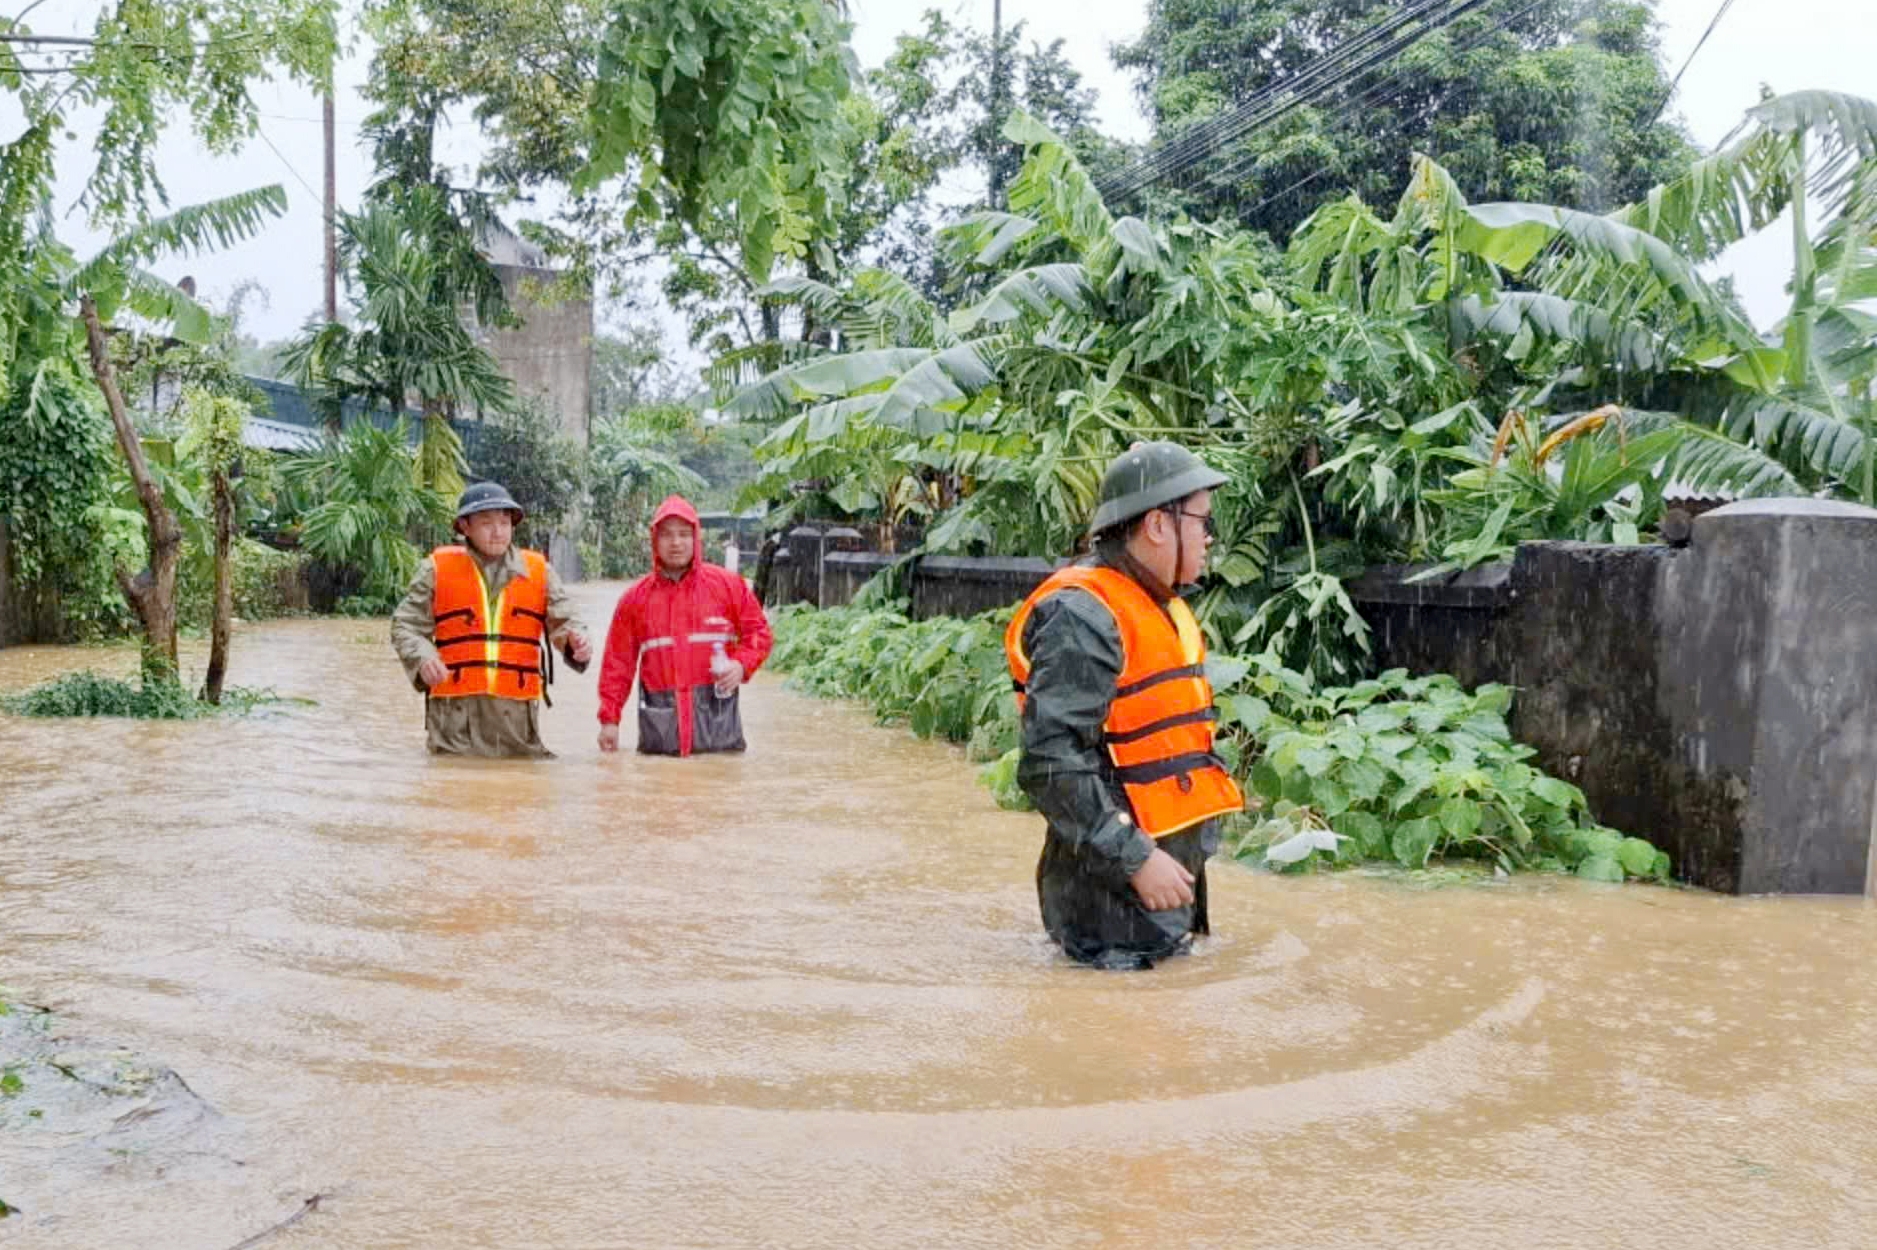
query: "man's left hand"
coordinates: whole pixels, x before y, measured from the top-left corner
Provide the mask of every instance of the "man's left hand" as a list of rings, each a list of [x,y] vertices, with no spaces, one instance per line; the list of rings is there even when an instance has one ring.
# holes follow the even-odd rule
[[[568,644],[571,657],[576,663],[585,664],[590,661],[592,653],[590,644],[584,635],[577,633],[569,633],[568,638]]]
[[[714,680],[714,688],[717,695],[722,698],[726,698],[733,694],[744,679],[744,669],[740,661],[730,660],[730,667]]]

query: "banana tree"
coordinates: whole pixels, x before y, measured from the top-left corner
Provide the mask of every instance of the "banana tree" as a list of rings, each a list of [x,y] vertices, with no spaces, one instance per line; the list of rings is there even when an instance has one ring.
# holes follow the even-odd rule
[[[1762,101],[1727,144],[1639,202],[1602,218],[1534,203],[1469,205],[1439,165],[1422,157],[1393,220],[1385,223],[1356,201],[1329,206],[1300,231],[1289,253],[1299,279],[1353,306],[1369,310],[1415,304],[1445,324],[1454,351],[1490,378],[1508,407],[1529,406],[1536,391],[1562,407],[1609,402],[1676,413],[1776,457],[1792,475],[1778,489],[1835,490],[1877,500],[1870,382],[1877,359],[1877,321],[1855,305],[1877,290],[1877,104],[1841,93],[1803,92]],[[1775,223],[1782,211],[1791,215],[1795,258],[1789,311],[1771,336],[1762,336],[1698,268],[1726,246]],[[1779,477],[1741,459],[1748,480],[1723,484],[1737,490],[1772,489]],[[1711,446],[1690,438],[1685,455],[1710,457]],[[1673,455],[1660,468],[1681,474]]]

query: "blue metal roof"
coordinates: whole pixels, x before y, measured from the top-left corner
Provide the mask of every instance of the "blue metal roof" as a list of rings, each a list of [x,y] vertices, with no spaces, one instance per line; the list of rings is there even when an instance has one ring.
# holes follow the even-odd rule
[[[250,376],[245,379],[264,396],[271,410],[267,415],[250,418],[249,425],[272,427],[256,437],[282,440],[278,443],[251,441],[250,445],[285,451],[309,451],[316,447],[325,430],[323,415],[313,395],[290,382]],[[390,429],[397,418],[381,406],[367,407],[363,401],[351,398],[342,407],[342,425],[348,428],[364,419],[383,429]],[[480,422],[459,420],[450,422],[469,452],[480,438]],[[421,413],[407,408],[402,413],[412,443],[420,436]]]

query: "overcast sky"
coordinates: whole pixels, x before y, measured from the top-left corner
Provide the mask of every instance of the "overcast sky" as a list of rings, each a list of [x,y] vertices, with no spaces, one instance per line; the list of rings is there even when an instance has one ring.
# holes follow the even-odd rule
[[[320,302],[320,224],[321,132],[319,102],[304,90],[269,84],[257,89],[263,134],[234,158],[209,158],[184,130],[169,135],[160,148],[159,171],[176,205],[280,181],[291,207],[256,240],[212,256],[161,264],[158,271],[173,279],[192,272],[210,301],[220,303],[242,279],[256,278],[268,292],[268,307],[250,306],[249,330],[265,339],[290,335]],[[1778,91],[1833,89],[1877,98],[1877,6],[1866,0],[1736,0],[1683,79],[1672,105],[1702,146],[1714,145],[1736,125],[1765,82]],[[1026,22],[1029,37],[1043,42],[1062,37],[1068,57],[1098,94],[1102,124],[1116,136],[1138,140],[1148,135],[1128,79],[1111,66],[1109,48],[1134,38],[1145,23],[1146,0],[1078,0],[1069,4],[1005,0],[1005,20]],[[1782,315],[1791,246],[1777,227],[1737,247],[1715,265],[1715,273],[1733,273],[1755,320],[1765,327]],[[897,34],[916,27],[921,11],[934,6],[985,29],[990,22],[990,0],[967,4],[927,0],[851,0],[857,54],[868,67],[882,61]],[[368,156],[357,144],[357,125],[368,109],[358,94],[369,57],[361,48],[339,69],[337,190],[342,207],[353,203],[369,176]],[[1664,56],[1671,74],[1683,64],[1713,16],[1721,0],[1659,0]],[[44,0],[29,18],[37,34],[89,34],[99,5],[91,0]],[[89,148],[70,143],[62,149],[59,208],[69,207],[93,161]],[[439,158],[468,167],[479,147],[473,129],[461,125],[444,137]],[[74,214],[62,220],[61,234],[81,250],[97,242]],[[21,119],[9,100],[0,100],[0,136],[12,139]],[[0,8],[17,8],[22,0],[0,0]]]

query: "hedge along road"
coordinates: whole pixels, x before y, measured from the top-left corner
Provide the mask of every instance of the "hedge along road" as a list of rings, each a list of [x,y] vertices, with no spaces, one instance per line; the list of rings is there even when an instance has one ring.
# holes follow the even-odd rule
[[[228,1247],[327,1195],[276,1243],[326,1246],[1225,1246],[1818,1247],[1862,1244],[1877,1220],[1877,915],[1862,900],[1749,900],[1549,878],[1441,890],[1359,875],[1278,878],[1216,866],[1213,940],[1148,975],[1103,975],[1065,965],[1041,939],[1031,882],[1039,818],[996,811],[960,754],[760,677],[747,692],[748,755],[678,761],[598,756],[593,678],[562,673],[544,731],[561,758],[538,764],[431,760],[423,753],[420,700],[403,684],[380,622],[318,620],[247,626],[238,636],[230,682],[319,701],[187,724],[0,720],[0,984],[56,1011],[54,1043],[181,1075],[200,1107],[171,1086],[130,1083],[80,1117],[44,1085],[68,1078],[27,1054],[9,1056],[25,1088],[0,1098],[0,1197],[24,1211],[0,1224],[7,1245]],[[19,647],[0,653],[0,690],[88,665],[134,663],[129,652]],[[588,620],[606,621],[618,586],[580,587]]]

